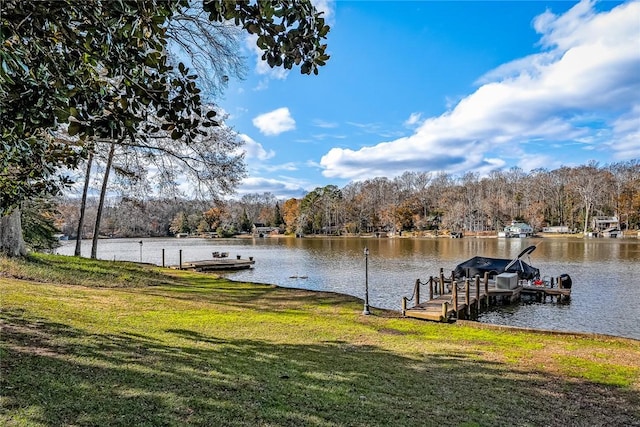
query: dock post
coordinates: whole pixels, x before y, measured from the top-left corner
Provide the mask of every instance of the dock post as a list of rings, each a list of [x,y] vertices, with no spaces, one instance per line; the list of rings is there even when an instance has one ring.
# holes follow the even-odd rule
[[[433,298],[433,283],[434,281],[433,276],[430,276],[429,281],[429,300],[432,300]]]
[[[444,295],[444,277],[443,268],[440,268],[439,281],[440,288],[439,293],[439,295]]]
[[[448,302],[444,301],[442,305],[442,314],[441,312],[442,321],[446,322],[447,321],[448,307]]]
[[[406,317],[407,303],[407,298],[403,296],[402,299],[402,316],[405,317]]]
[[[420,303],[420,281],[421,280],[417,279],[415,285],[415,294],[416,300],[415,305],[419,305]]]
[[[475,275],[475,284],[476,296],[475,294],[476,302],[476,306],[477,314],[479,314],[481,310],[480,288],[480,279],[479,275]]]
[[[165,265],[165,250],[163,247],[162,252],[162,266],[164,269]]]
[[[452,281],[452,299],[453,307],[456,317],[457,319],[458,317],[458,310],[457,285],[456,281]]]
[[[467,318],[470,318],[471,313],[470,294],[470,282],[468,278],[465,278],[465,298],[466,312]]]
[[[485,272],[484,277],[484,287],[486,298],[486,307],[488,308],[490,305],[490,298],[488,289],[488,285],[489,277],[488,272]]]
[[[180,249],[179,252],[179,269],[182,270],[182,249]]]

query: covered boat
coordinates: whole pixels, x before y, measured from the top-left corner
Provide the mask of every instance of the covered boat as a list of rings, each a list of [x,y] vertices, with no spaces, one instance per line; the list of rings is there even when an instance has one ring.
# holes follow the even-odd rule
[[[488,272],[490,279],[499,274],[506,273],[517,273],[520,280],[534,280],[540,277],[539,269],[535,268],[521,260],[523,256],[531,254],[537,247],[532,245],[523,250],[516,258],[512,260],[508,259],[492,258],[477,256],[457,265],[454,271],[455,278],[461,278],[465,277],[470,278],[478,275],[482,277]]]

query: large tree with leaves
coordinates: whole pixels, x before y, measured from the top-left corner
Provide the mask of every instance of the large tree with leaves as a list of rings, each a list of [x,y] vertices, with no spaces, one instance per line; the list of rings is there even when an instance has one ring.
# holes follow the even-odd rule
[[[2,143],[0,154],[0,249],[14,256],[25,252],[17,239],[3,237],[14,235],[20,221],[9,220],[22,202],[43,194],[53,194],[68,182],[63,170],[76,167],[79,160],[85,157],[93,138],[134,138],[156,129],[140,127],[151,115],[161,121],[160,130],[169,131],[173,139],[194,139],[204,124],[215,124],[214,113],[202,114],[203,101],[196,77],[182,64],[174,67],[167,54],[168,38],[166,29],[171,20],[188,12],[192,6],[189,0],[108,0],[24,2],[20,0],[3,0],[0,60],[0,99]],[[329,30],[321,16],[308,1],[283,0],[271,1],[204,1],[201,6],[212,22],[230,20],[250,33],[257,35],[258,46],[264,50],[264,58],[270,65],[289,68],[299,64],[302,73],[316,73],[328,58],[322,43]],[[71,142],[55,138],[60,125],[67,125],[69,134],[78,138]]]

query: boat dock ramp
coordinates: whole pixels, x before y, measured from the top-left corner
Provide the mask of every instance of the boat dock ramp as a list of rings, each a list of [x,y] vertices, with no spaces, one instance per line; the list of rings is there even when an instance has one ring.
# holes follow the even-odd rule
[[[477,275],[473,278],[454,280],[454,273],[449,277],[445,277],[441,268],[439,276],[431,276],[426,283],[416,279],[412,298],[402,297],[402,316],[441,322],[447,322],[457,319],[474,319],[482,312],[493,306],[509,304],[520,301],[523,295],[531,296],[541,302],[556,298],[557,302],[565,302],[569,300],[571,291],[570,287],[564,289],[562,277],[552,278],[547,282],[535,284],[528,281],[519,280],[508,274],[501,274],[490,280],[488,273],[482,278]],[[427,288],[428,296],[426,301],[421,302],[421,287]],[[408,306],[412,301],[414,306]]]

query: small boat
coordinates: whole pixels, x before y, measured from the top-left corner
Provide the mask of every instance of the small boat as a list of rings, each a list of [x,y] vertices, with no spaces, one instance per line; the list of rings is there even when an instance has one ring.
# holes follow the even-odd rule
[[[554,288],[554,281],[547,277],[541,278],[539,269],[530,265],[521,259],[525,256],[529,256],[536,248],[535,244],[526,248],[522,251],[513,259],[492,258],[479,256],[474,257],[457,265],[453,273],[455,279],[471,278],[477,276],[483,277],[487,272],[490,279],[496,280],[496,276],[506,273],[513,273],[517,274],[517,281],[526,287]],[[557,279],[557,287],[565,289],[570,289],[572,285],[572,280],[568,274],[561,274]]]
[[[455,278],[461,278],[465,277],[470,278],[478,275],[483,277],[486,272],[492,278],[503,273],[517,273],[520,280],[532,280],[540,276],[540,270],[524,262],[521,258],[532,253],[537,248],[532,245],[523,250],[514,260],[506,259],[477,256],[457,265],[454,271]]]

